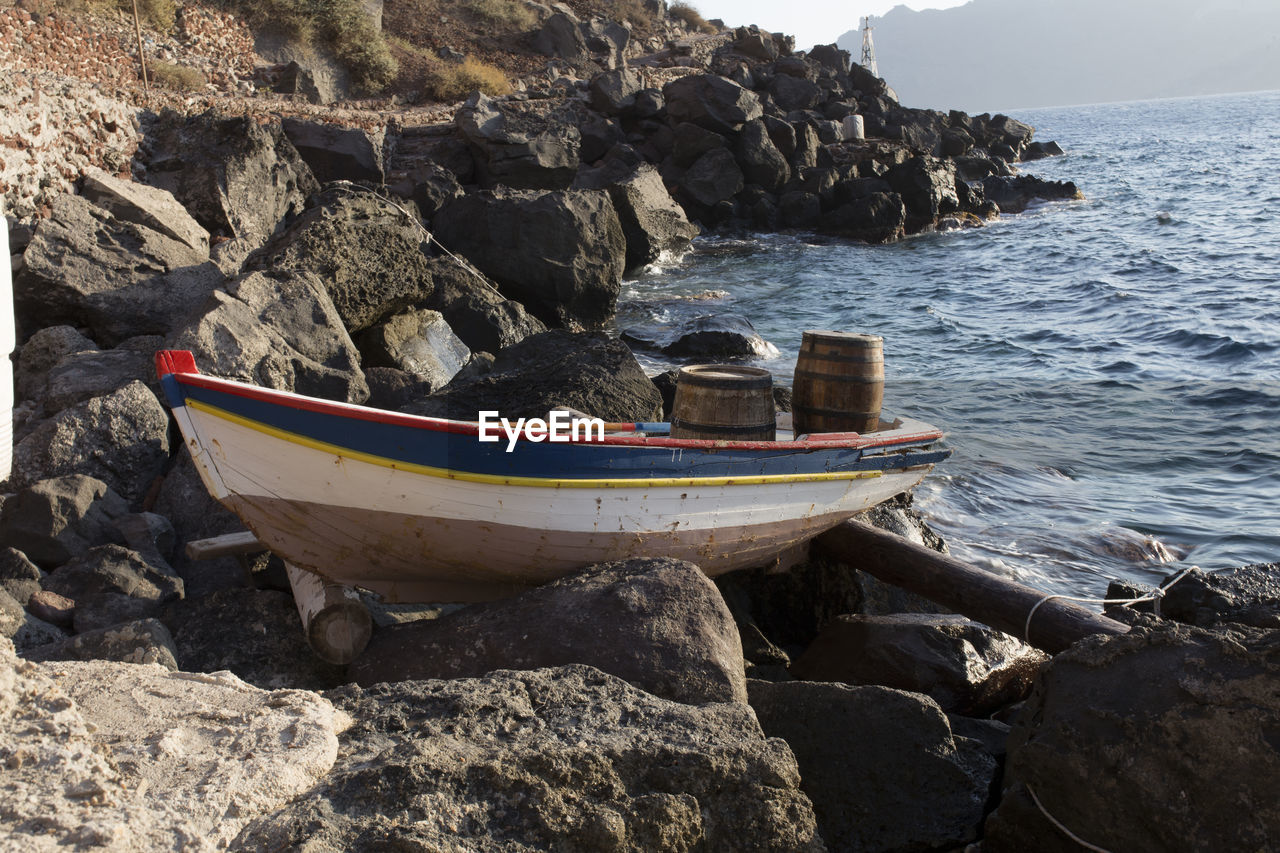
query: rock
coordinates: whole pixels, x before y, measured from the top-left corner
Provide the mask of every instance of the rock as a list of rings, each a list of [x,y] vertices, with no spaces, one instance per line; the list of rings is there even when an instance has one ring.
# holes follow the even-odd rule
[[[0,587],[0,637],[8,639],[14,636],[24,623],[27,615],[24,610],[24,606],[4,589]]]
[[[531,336],[498,353],[491,372],[481,377],[455,381],[440,392],[404,410],[412,413],[476,421],[480,410],[498,410],[506,418],[545,417],[551,408],[567,406],[611,422],[647,422],[660,415],[662,399],[626,345],[605,335],[554,330]]]
[[[158,602],[132,597],[118,593],[98,593],[80,597],[76,602],[73,618],[73,632],[78,635],[105,629],[159,615],[162,606]]]
[[[15,395],[17,400],[33,400],[42,396],[47,384],[47,374],[57,363],[73,353],[97,350],[96,344],[70,326],[61,325],[42,328],[33,333],[19,349],[14,374]]]
[[[140,334],[163,334],[203,302],[210,292],[225,280],[219,268],[208,260],[208,254],[150,228],[119,219],[80,196],[61,195],[53,203],[51,216],[41,221],[24,256],[25,268],[14,280],[14,301],[20,325],[34,329],[61,323],[88,328],[96,341],[109,345]]]
[[[41,397],[46,415],[52,415],[81,402],[111,393],[132,382],[156,383],[153,353],[160,346],[152,346],[149,352],[123,348],[108,350],[94,350],[72,353],[61,360],[46,374],[46,386]]]
[[[735,40],[732,47],[737,52],[756,59],[767,62],[779,58],[779,49],[771,34],[752,28],[739,28],[735,33]]]
[[[168,191],[130,181],[124,181],[96,167],[90,167],[85,174],[81,194],[98,207],[109,212],[120,222],[131,222],[157,232],[185,244],[198,254],[207,257],[209,252],[209,234]]]
[[[713,150],[726,148],[726,139],[717,133],[688,122],[682,122],[674,126],[672,133],[672,163],[682,169],[687,169],[706,153]]]
[[[1160,602],[1160,612],[1163,617],[1202,627],[1211,627],[1229,623],[1241,624],[1270,629],[1280,628],[1280,563],[1252,565],[1220,572],[1207,573],[1197,570],[1190,571],[1169,588]]]
[[[643,81],[636,72],[628,68],[620,68],[603,72],[592,77],[588,86],[588,91],[591,105],[597,112],[610,116],[617,116],[629,111],[634,107],[637,93],[643,88]]]
[[[586,663],[621,678],[653,695],[689,704],[747,701],[741,647],[734,621],[711,581],[694,564],[670,559],[650,559],[601,564],[506,600],[472,605],[435,620],[424,620],[378,631],[364,653],[352,664],[348,675],[363,686],[389,681],[476,677],[497,670],[525,670]]]
[[[599,62],[609,69],[614,69],[625,63],[625,53],[630,40],[631,30],[620,23],[601,16],[595,16],[590,20],[581,25],[587,48]]]
[[[311,690],[326,689],[346,682],[342,668],[322,661],[308,647],[292,594],[278,591],[236,588],[216,591],[197,600],[189,599],[173,602],[166,607],[160,618],[172,631],[175,657],[184,671],[214,673],[226,669],[248,683],[265,689],[288,688]]]
[[[103,545],[92,549],[84,555],[77,557],[45,577],[42,584],[44,589],[77,601],[89,596],[112,593],[157,603],[166,603],[183,597],[184,589],[181,579],[156,568],[144,561],[137,552],[118,545]]]
[[[1047,181],[1031,175],[1021,175],[1010,177],[999,175],[991,175],[980,179],[986,199],[997,204],[1001,212],[1016,213],[1023,211],[1032,202],[1038,199],[1049,201],[1082,199],[1083,195],[1072,181]]]
[[[229,283],[225,290],[215,292],[200,314],[189,319],[188,326],[170,337],[167,348],[192,351],[199,370],[270,388],[355,403],[362,402],[369,394],[359,367],[360,359],[322,280],[308,273],[276,272],[250,272]]]
[[[437,390],[430,381],[396,368],[380,367],[365,368],[365,376],[371,393],[365,405],[375,408],[394,411],[417,402]]]
[[[430,222],[447,202],[464,194],[464,191],[453,173],[442,167],[432,164],[416,173],[411,195],[421,215],[426,220]]]
[[[668,114],[673,122],[689,122],[722,134],[736,132],[746,123],[761,117],[762,111],[758,97],[754,93],[725,78],[710,74],[696,74],[678,78],[665,85],[662,91]]]
[[[732,313],[721,313],[713,315],[704,315],[682,324],[675,334],[674,340],[662,347],[664,353],[671,356],[689,359],[704,359],[770,357],[778,354],[777,348],[762,338],[748,319],[744,316]]]
[[[737,161],[742,170],[746,183],[756,185],[775,193],[781,191],[792,175],[786,159],[774,144],[763,121],[757,120],[746,124],[737,138],[735,152]]]
[[[359,128],[350,128],[286,117],[282,121],[282,130],[321,185],[340,180],[383,184],[385,179],[384,158],[385,128],[372,132]]]
[[[274,233],[290,217],[302,211],[307,197],[320,190],[315,178],[277,123],[261,124],[249,117],[220,118],[211,112],[188,118],[172,111],[165,111],[146,127],[146,138],[138,159],[146,166],[146,183],[168,190],[212,236],[247,239],[258,244]]]
[[[319,38],[302,39],[284,20],[278,24],[268,21],[264,26],[255,27],[253,52],[270,64],[282,68],[271,89],[277,93],[301,96],[313,104],[329,104],[349,98],[352,94],[352,82],[346,64]],[[350,27],[349,21],[334,26]],[[352,33],[348,38],[359,38]]]
[[[135,381],[109,394],[76,404],[41,424],[13,448],[14,474],[10,481],[21,488],[44,479],[79,473],[98,478],[132,504],[141,500],[167,460],[169,450],[168,415],[152,392],[140,382]]]
[[[2,547],[0,551],[0,588],[12,597],[21,607],[25,607],[33,594],[41,589],[40,581],[42,576],[40,569],[20,551],[10,547]]]
[[[901,198],[907,212],[907,230],[911,233],[945,215],[959,211],[960,205],[955,189],[956,174],[950,161],[929,157],[917,156],[889,170],[884,179]]]
[[[430,263],[435,290],[426,306],[440,312],[454,333],[473,352],[496,352],[546,330],[542,322],[528,313],[520,303],[503,297],[495,284],[473,269],[464,267],[452,257],[433,258]]]
[[[37,482],[5,501],[0,514],[0,544],[19,551],[36,563],[49,567],[59,566],[99,545],[122,542],[122,538],[113,522],[129,512],[128,502],[99,479],[80,474],[71,474]]]
[[[552,192],[501,191],[470,194],[447,203],[436,221],[436,235],[453,251],[463,255],[482,272],[497,282],[505,295],[521,302],[530,312],[549,325],[599,327],[613,316],[625,263],[626,245],[620,222],[607,193],[601,191],[573,190]]]
[[[785,74],[779,74],[769,83],[768,92],[775,104],[784,112],[815,109],[822,99],[823,93],[816,83],[810,80]]]
[[[795,677],[810,681],[836,681],[857,685],[878,685],[924,694],[935,700],[943,710],[969,716],[984,716],[1026,697],[1035,676],[1049,657],[1009,635],[955,615],[897,614],[881,616],[841,615],[829,624],[790,669]]]
[[[1065,153],[1061,147],[1054,141],[1047,142],[1031,142],[1021,154],[1020,159],[1024,161],[1031,161],[1053,156],[1060,156]]]
[[[898,239],[904,235],[908,214],[901,198],[897,193],[874,193],[864,198],[856,199],[833,210],[821,220],[819,230],[824,233],[847,237],[871,243],[881,243]]]
[[[834,44],[814,45],[807,55],[809,60],[832,72],[843,73],[849,72],[851,68],[851,56],[848,51],[840,49]]]
[[[101,660],[138,664],[158,664],[169,670],[177,670],[173,641],[167,628],[155,619],[149,618],[138,621],[76,635],[61,641],[40,646],[26,652],[27,659],[32,661]]]
[[[1276,632],[1244,627],[1215,632],[1166,622],[1154,628],[1137,628],[1123,636],[1087,638],[1057,656],[1043,674],[1010,736],[1003,799],[987,822],[984,849],[996,852],[1035,849],[1049,852],[1081,849],[1049,823],[1029,797],[1032,791],[1048,813],[1082,839],[1121,851],[1266,849],[1280,832],[1280,800],[1275,793],[1280,774],[1280,748],[1275,738],[1280,702],[1275,686],[1280,676],[1280,649]]]
[[[29,612],[41,620],[57,627],[70,628],[74,620],[74,613],[76,604],[74,600],[50,591],[40,590],[32,594],[27,603],[26,607]]]
[[[796,138],[795,150],[791,157],[791,164],[793,171],[798,173],[802,169],[818,166],[818,154],[821,149],[821,145],[816,130],[806,122],[793,125]]]
[[[381,320],[430,298],[434,289],[425,248],[430,237],[409,211],[372,193],[339,187],[327,190],[283,232],[247,261],[246,267],[276,276],[286,272],[323,282],[344,327],[352,334],[371,327]]]
[[[632,109],[632,115],[637,119],[651,119],[665,115],[665,101],[660,90],[652,88],[644,88],[635,94],[635,99]]]
[[[630,177],[610,183],[608,191],[619,219],[626,242],[626,270],[635,270],[655,261],[664,253],[679,253],[685,251],[700,229],[688,221],[683,209],[672,199],[655,168],[646,164],[641,166]]]
[[[779,216],[780,222],[784,227],[795,228],[808,228],[816,226],[822,218],[821,202],[819,196],[813,193],[805,191],[790,191],[783,194],[779,199]]]
[[[297,692],[264,693],[225,674],[212,677],[167,672],[162,667],[100,662],[62,662],[46,666],[15,659],[12,647],[0,640],[0,750],[10,757],[0,798],[0,830],[14,849],[41,850],[99,847],[110,849],[170,849],[176,844],[189,851],[222,850],[247,821],[274,810],[309,787],[331,767],[336,754],[338,721],[330,704],[318,696]]]
[[[685,174],[679,186],[682,196],[700,208],[707,209],[738,194],[744,187],[744,177],[731,152],[724,148],[717,148],[709,151],[697,159]]]
[[[977,745],[955,740],[946,715],[927,697],[887,688],[801,682],[772,683],[754,680],[748,682],[750,702],[766,735],[785,739],[795,755],[802,779],[801,786],[813,802],[819,830],[830,849],[851,851],[940,850],[959,848],[977,838],[997,763]]]
[[[578,127],[584,117],[574,101],[537,101],[515,102],[497,101],[477,92],[457,112],[455,120],[461,133],[473,151],[479,183],[488,189],[500,185],[516,189],[568,189],[578,169],[582,136]]]
[[[398,314],[366,332],[361,341],[361,347],[366,365],[377,367],[396,367],[423,380],[430,390],[438,390],[448,383],[469,360],[471,353],[464,343],[455,335],[439,312],[425,309]]]
[[[562,58],[573,64],[579,64],[590,60],[590,53],[577,19],[566,11],[557,11],[545,21],[533,40],[534,50],[546,56]]]
[[[242,849],[288,848],[310,840],[331,849],[361,849],[387,844],[447,850],[465,836],[469,850],[556,850],[573,853],[614,849],[821,851],[808,801],[799,791],[794,761],[781,742],[764,739],[749,709],[740,704],[683,705],[654,697],[591,667],[572,666],[528,672],[504,672],[477,679],[380,685],[366,690],[347,686],[328,695],[356,723],[340,736],[339,758],[323,784],[274,815],[255,821],[235,842]]]

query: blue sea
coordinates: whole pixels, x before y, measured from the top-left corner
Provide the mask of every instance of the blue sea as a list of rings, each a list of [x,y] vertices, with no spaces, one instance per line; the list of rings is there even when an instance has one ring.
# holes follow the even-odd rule
[[[1043,204],[977,229],[919,235],[894,244],[871,247],[799,234],[700,238],[686,257],[626,282],[617,325],[678,322],[699,314],[731,311],[745,315],[780,354],[758,362],[789,386],[803,330],[833,329],[881,334],[885,339],[886,409],[944,427],[953,455],[916,490],[916,505],[962,559],[1056,593],[1101,597],[1111,577],[1151,584],[1186,565],[1214,569],[1280,559],[1280,92],[1020,111],[1012,115],[1037,127],[1036,139],[1058,141],[1066,155],[1021,165],[1022,172],[1078,183],[1085,200]]]

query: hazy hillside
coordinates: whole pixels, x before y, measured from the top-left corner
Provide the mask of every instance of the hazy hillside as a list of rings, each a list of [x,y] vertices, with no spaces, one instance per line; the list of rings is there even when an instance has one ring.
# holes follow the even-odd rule
[[[900,5],[873,22],[880,74],[894,87],[904,103],[911,106],[980,111],[1234,92],[1280,88],[1280,2],[1273,0],[1031,0],[974,0],[958,8],[917,12]],[[858,56],[862,34],[853,30],[841,36],[838,43]]]

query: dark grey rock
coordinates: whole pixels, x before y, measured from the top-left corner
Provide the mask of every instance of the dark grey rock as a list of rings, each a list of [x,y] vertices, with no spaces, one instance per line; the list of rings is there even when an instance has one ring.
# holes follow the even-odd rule
[[[533,40],[533,46],[536,51],[546,56],[562,58],[574,64],[586,62],[591,55],[576,18],[564,11],[557,11],[545,21]]]
[[[635,103],[636,94],[642,90],[643,82],[638,73],[628,68],[620,68],[598,74],[591,78],[588,89],[591,105],[597,111],[606,115],[617,116],[631,110]]]
[[[67,632],[56,626],[47,622],[28,612],[25,616],[22,623],[16,630],[10,638],[14,644],[15,650],[21,655],[25,656],[33,650],[66,640],[68,636]]]
[[[1134,851],[1266,849],[1280,833],[1280,748],[1276,735],[1280,711],[1280,632],[1240,626],[1215,632],[1168,622],[1155,628],[1137,628],[1123,636],[1086,638],[1053,658],[1011,732],[1002,799],[987,823],[983,849],[998,853],[1034,849],[1051,853],[1081,849],[1053,826],[1030,799],[1033,791],[1047,812],[1081,838],[1112,850]]]
[[[90,167],[86,172],[80,194],[100,208],[110,212],[118,221],[135,223],[184,243],[198,254],[207,257],[209,252],[209,234],[168,191],[130,181],[124,181],[99,169]]]
[[[793,676],[806,680],[890,687],[928,695],[946,711],[980,717],[1026,697],[1036,675],[1049,657],[1013,637],[957,615],[896,614],[879,616],[847,614],[832,620],[791,668]]]
[[[360,128],[346,128],[328,124],[286,117],[282,121],[282,130],[317,180],[322,184],[340,180],[351,181],[367,181],[379,184],[384,182],[385,174],[383,153],[385,141],[385,130],[370,132]]]
[[[727,148],[717,148],[709,151],[697,159],[685,174],[680,184],[681,196],[700,208],[710,208],[737,195],[745,185],[744,176],[733,155]]]
[[[565,406],[613,422],[652,421],[661,411],[661,397],[625,344],[606,335],[553,330],[530,337],[498,353],[491,373],[478,378],[456,381],[438,393],[405,410],[413,413],[475,421],[480,410],[498,410],[505,418],[545,417],[550,409]]]
[[[441,166],[434,164],[429,164],[414,175],[413,186],[409,193],[415,202],[422,217],[426,220],[431,220],[449,200],[463,195],[464,191],[453,173]]]
[[[750,702],[767,736],[785,739],[795,755],[802,778],[801,786],[813,802],[820,834],[831,849],[844,851],[945,850],[961,847],[978,836],[997,762],[980,749],[961,749],[954,739],[946,715],[927,697],[886,688],[800,682],[771,683],[753,680],[748,682]]]
[[[901,197],[895,193],[874,193],[864,198],[857,199],[837,208],[822,218],[819,231],[826,233],[874,243],[888,242],[900,238],[904,234],[907,222],[907,211]]]
[[[792,175],[786,158],[775,145],[763,121],[754,121],[745,124],[735,143],[736,159],[743,172],[746,183],[757,185],[772,192],[780,192]]]
[[[380,323],[365,332],[360,341],[365,364],[374,367],[395,367],[423,380],[430,390],[437,390],[448,384],[467,362],[471,354],[465,344],[453,333],[440,312],[422,308],[398,314]]]
[[[114,592],[104,592],[81,596],[77,599],[73,617],[73,630],[75,634],[83,634],[157,616],[164,606],[157,601],[134,597]]]
[[[816,83],[810,80],[785,74],[778,74],[769,85],[768,91],[774,102],[784,111],[815,109],[822,99],[823,92]]]
[[[759,99],[755,94],[730,80],[711,74],[696,74],[679,78],[665,85],[662,90],[668,114],[674,122],[690,122],[720,134],[736,132],[747,122],[755,120],[762,115]]]
[[[476,93],[456,112],[455,121],[474,154],[479,182],[484,187],[504,186],[516,189],[567,189],[572,182],[580,161],[581,133],[578,127],[584,117],[577,102],[543,99],[536,101],[514,102],[493,100],[481,93]]]
[[[173,602],[166,607],[160,618],[172,632],[176,658],[183,671],[198,672],[230,671],[248,683],[266,689],[290,688],[316,690],[325,689],[347,682],[342,667],[323,662],[308,647],[295,604],[291,594],[277,591],[241,588],[219,590],[201,598]]]
[[[356,723],[340,735],[339,757],[323,783],[275,814],[252,822],[231,845],[246,849],[291,848],[305,843],[346,850],[391,846],[421,849],[450,849],[464,839],[467,850],[497,851],[703,850],[817,851],[824,849],[816,833],[811,805],[799,790],[795,762],[781,741],[765,739],[747,706],[736,704],[683,705],[654,697],[591,667],[572,666],[528,672],[503,672],[478,679],[385,684],[364,690],[347,686],[327,696]]]
[[[30,660],[40,662],[62,660],[102,660],[141,664],[146,663],[157,663],[171,670],[177,670],[173,642],[168,629],[155,619],[149,618],[137,621],[84,633],[56,642],[28,649],[23,656]]]
[[[355,403],[363,402],[368,393],[359,365],[361,360],[321,279],[308,273],[280,272],[251,272],[231,282],[224,291],[216,291],[197,317],[168,340],[168,348],[192,350],[198,368],[205,372],[270,388]]]
[[[113,522],[129,512],[128,502],[99,479],[80,474],[71,474],[38,482],[6,500],[0,514],[0,544],[19,551],[36,563],[49,567],[55,567],[85,553],[93,547],[123,541]]]
[[[680,325],[673,334],[673,340],[661,347],[664,353],[674,357],[694,359],[704,359],[768,357],[777,354],[777,348],[762,338],[745,316],[732,313],[721,313],[701,316]]]
[[[181,579],[165,572],[146,562],[136,551],[117,545],[97,546],[47,575],[42,582],[44,589],[79,602],[88,596],[110,593],[162,604],[184,597],[184,588]]]
[[[608,195],[605,191],[573,190],[560,192],[503,191],[471,194],[447,203],[436,222],[436,233],[447,247],[465,257],[499,285],[505,295],[521,302],[530,312],[549,325],[599,327],[613,316],[625,264],[626,244],[620,222]]]
[[[40,583],[42,576],[40,569],[22,552],[11,547],[2,547],[0,551],[0,588],[10,595],[20,606],[25,607],[33,594],[42,588]]]
[[[821,199],[814,193],[801,190],[785,192],[779,199],[779,216],[780,222],[784,227],[797,228],[808,228],[816,226],[822,218]]]
[[[99,478],[128,501],[136,502],[142,499],[167,460],[169,450],[168,415],[152,392],[140,382],[134,381],[111,393],[72,406],[40,425],[13,448],[14,472],[10,482],[19,486],[30,485],[44,479],[79,473]]]
[[[950,161],[920,156],[894,167],[885,175],[885,179],[895,193],[901,197],[908,214],[908,231],[918,230],[920,225],[931,223],[939,217],[959,210],[960,206],[955,189],[956,174]]]
[[[682,169],[686,169],[709,151],[726,148],[727,144],[725,137],[715,132],[689,122],[683,122],[675,125],[672,132],[672,163]]]
[[[94,350],[71,353],[57,363],[46,375],[46,385],[42,398],[45,414],[52,415],[78,403],[113,392],[134,380],[147,384],[157,384],[153,353],[123,348],[110,350]]]
[[[435,286],[433,296],[425,305],[440,312],[455,334],[474,352],[497,352],[547,329],[542,322],[528,313],[520,303],[503,297],[494,283],[475,270],[450,257],[433,258],[430,266]]]
[[[1034,200],[1058,201],[1082,199],[1083,195],[1074,183],[1069,181],[1047,181],[1031,175],[1019,175],[1011,177],[995,175],[982,178],[982,185],[986,199],[997,204],[1001,212],[1010,213],[1022,212]]]
[[[365,376],[371,393],[365,405],[386,410],[397,410],[416,403],[438,389],[433,387],[431,381],[396,368],[380,367],[365,368]]]
[[[347,331],[353,334],[370,327],[384,318],[430,298],[434,289],[426,252],[427,234],[410,210],[371,193],[338,186],[326,191],[282,233],[247,261],[247,267],[275,275],[288,272],[322,281]]]
[[[1203,627],[1210,627],[1226,623],[1237,623],[1263,628],[1280,628],[1280,563],[1250,565],[1221,572],[1206,573],[1198,570],[1191,570],[1169,588],[1160,602],[1160,613],[1163,617]]]
[[[1020,159],[1024,161],[1031,161],[1053,156],[1060,156],[1065,153],[1061,147],[1054,141],[1046,142],[1032,142],[1028,144],[1025,150],[1021,152]]]
[[[795,150],[791,157],[791,164],[794,171],[798,172],[802,169],[817,166],[821,145],[817,133],[808,122],[793,124],[796,139]]]
[[[46,388],[48,371],[71,354],[98,350],[95,343],[70,326],[61,325],[42,328],[34,332],[31,336],[18,350],[14,376],[15,395],[17,400],[39,400]]]
[[[613,674],[656,696],[690,704],[746,701],[742,649],[733,619],[712,582],[692,563],[666,559],[651,559],[602,564],[506,600],[472,605],[440,618],[379,630],[364,653],[350,666],[349,675],[361,685],[392,681],[474,677],[496,670],[526,670],[583,663]]]
[[[144,127],[145,139],[137,158],[146,168],[146,182],[169,191],[211,235],[261,242],[303,209],[307,197],[318,191],[319,184],[277,123],[261,124],[251,117],[219,118],[211,112],[190,118],[167,110]]]
[[[665,252],[677,253],[687,249],[692,239],[698,235],[700,229],[688,221],[684,211],[671,197],[656,169],[646,164],[638,168],[632,175],[610,184],[608,191],[619,218],[626,242],[626,269],[631,270],[642,267],[656,260]]]
[[[41,221],[24,256],[24,270],[14,278],[14,301],[19,323],[25,328],[40,328],[61,323],[89,329],[95,340],[107,346],[139,334],[165,334],[205,300],[210,292],[223,284],[224,276],[207,254],[157,231],[116,217],[80,196],[62,194],[53,203],[51,216]]]

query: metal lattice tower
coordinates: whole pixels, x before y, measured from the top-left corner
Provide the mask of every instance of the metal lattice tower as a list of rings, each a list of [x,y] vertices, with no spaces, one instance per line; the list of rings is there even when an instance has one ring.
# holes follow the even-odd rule
[[[860,64],[874,76],[879,77],[872,35],[872,28],[870,24],[871,16],[864,16],[863,21],[863,38]]]

